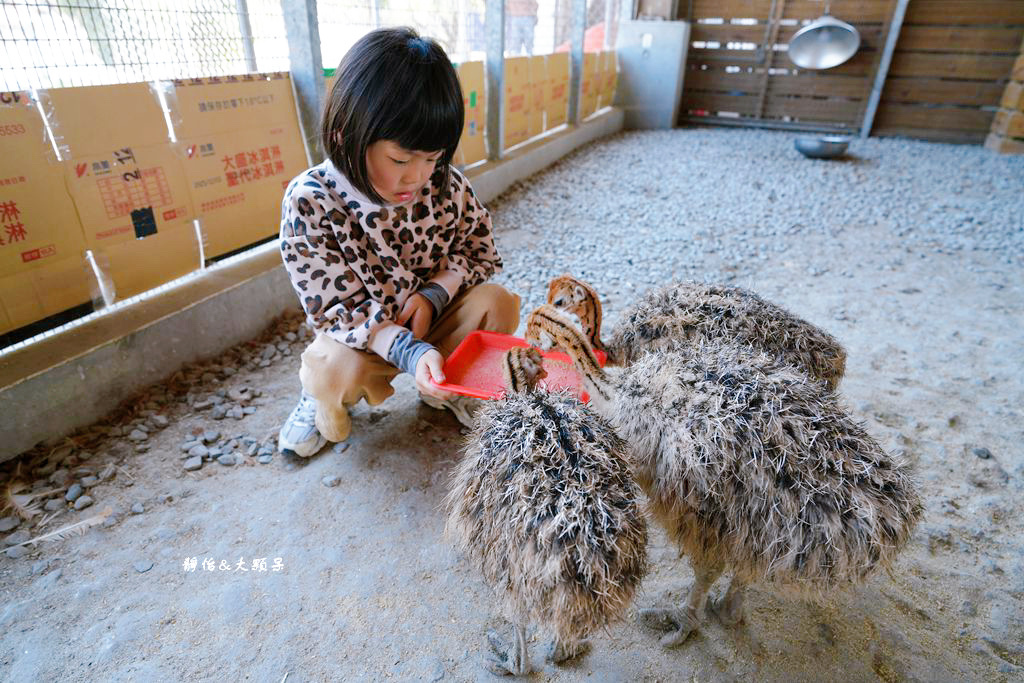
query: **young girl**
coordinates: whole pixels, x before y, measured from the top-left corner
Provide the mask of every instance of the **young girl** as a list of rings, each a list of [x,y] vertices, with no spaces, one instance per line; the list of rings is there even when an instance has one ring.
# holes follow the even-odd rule
[[[359,40],[343,58],[324,109],[320,134],[329,159],[296,177],[287,188],[283,202],[280,244],[285,267],[317,337],[301,356],[301,398],[279,433],[278,449],[307,458],[328,442],[347,439],[351,426],[347,408],[363,398],[375,406],[392,394],[391,380],[401,371],[413,374],[422,399],[433,407],[448,407],[464,422],[469,418],[464,398],[435,388],[429,380],[443,381],[443,360],[475,328],[511,334],[519,324],[519,297],[498,285],[483,283],[503,266],[493,241],[489,214],[478,201],[466,178],[450,165],[464,125],[463,98],[455,70],[440,45],[408,28],[375,30]]]

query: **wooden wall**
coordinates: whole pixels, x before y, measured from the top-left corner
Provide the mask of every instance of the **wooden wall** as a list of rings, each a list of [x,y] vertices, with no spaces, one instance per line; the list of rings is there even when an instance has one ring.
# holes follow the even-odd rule
[[[692,27],[680,121],[786,127],[813,130],[859,132],[896,4],[895,0],[831,0],[831,15],[855,25],[862,37],[861,49],[850,61],[836,68],[818,72],[798,69],[781,49],[804,24],[822,15],[825,3],[819,0],[679,0],[679,16],[690,19]],[[981,143],[987,134],[1024,37],[1024,0],[910,0],[872,131],[876,135],[900,135],[958,142]],[[764,59],[757,62],[755,46],[764,46]]]
[[[876,135],[904,135],[921,138],[982,144],[988,132],[1024,38],[1024,0],[910,0],[872,132]]]
[[[861,48],[851,60],[836,68],[821,72],[798,69],[789,59],[783,48],[802,26],[824,14],[824,3],[818,0],[693,0],[691,17],[692,33],[681,110],[686,120],[727,123],[756,122],[798,127],[851,131],[859,129],[894,6],[894,0],[832,0],[830,14],[856,26],[862,37]],[[744,43],[765,46],[763,63],[755,61],[756,52],[729,43]],[[732,22],[756,19],[757,24],[747,25]],[[680,12],[690,11],[687,3],[682,2]]]

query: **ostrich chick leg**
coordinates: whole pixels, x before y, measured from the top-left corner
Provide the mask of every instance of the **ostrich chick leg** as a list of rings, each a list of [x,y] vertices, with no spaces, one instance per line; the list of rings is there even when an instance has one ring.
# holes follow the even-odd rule
[[[509,649],[494,631],[489,632],[487,637],[493,654],[487,658],[486,664],[489,671],[496,675],[502,675],[523,676],[529,673],[529,662],[527,653],[525,625],[515,624],[514,628],[516,639],[515,647]]]
[[[651,608],[640,610],[640,621],[647,627],[659,630],[672,632],[660,639],[660,643],[667,648],[678,646],[686,640],[691,633],[697,629],[700,623],[699,615],[704,611],[708,592],[710,588],[722,571],[723,566],[695,566],[696,579],[690,591],[685,608]]]
[[[743,606],[746,584],[734,576],[726,593],[719,599],[712,602],[711,608],[723,625],[728,626],[735,626],[743,621]]]

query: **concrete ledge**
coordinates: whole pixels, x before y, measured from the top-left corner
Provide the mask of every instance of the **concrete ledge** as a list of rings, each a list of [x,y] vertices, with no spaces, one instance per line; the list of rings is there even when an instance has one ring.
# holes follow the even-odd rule
[[[298,303],[283,268],[275,241],[252,250],[243,258],[227,265],[218,265],[170,289],[0,357],[0,414],[4,415],[0,462],[8,460],[36,445],[97,421],[125,400],[172,374],[185,364],[216,356],[231,346],[256,337],[275,318],[289,309],[298,309]],[[484,164],[467,172],[479,197],[487,203],[514,183],[542,169],[584,144],[622,129],[623,111],[610,108],[575,127],[570,127],[516,149],[499,162]]]
[[[545,168],[584,144],[619,131],[623,129],[624,113],[620,108],[608,108],[575,127],[567,127],[533,142],[528,143],[510,152],[501,160],[487,163],[466,172],[478,197],[485,203],[497,197],[514,183]]]

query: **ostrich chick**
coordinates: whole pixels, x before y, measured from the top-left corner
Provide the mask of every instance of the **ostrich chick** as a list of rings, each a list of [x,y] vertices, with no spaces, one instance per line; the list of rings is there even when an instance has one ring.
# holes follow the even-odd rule
[[[629,445],[630,467],[649,499],[650,511],[690,561],[697,578],[684,608],[642,610],[640,617],[646,624],[675,631],[661,639],[666,647],[681,643],[698,626],[709,589],[722,572],[732,572],[731,584],[715,610],[727,626],[741,621],[744,586],[756,582],[782,594],[819,599],[839,588],[863,582],[879,567],[889,566],[909,538],[923,511],[916,485],[901,458],[889,454],[842,408],[834,392],[778,359],[739,345],[714,342],[646,354],[611,378],[598,366],[589,342],[564,313],[544,305],[528,316],[526,338],[533,343],[561,348],[571,356],[595,410],[605,416]]]
[[[467,444],[464,457],[453,476],[447,500],[448,513],[447,532],[496,593],[503,612],[514,624],[516,645],[508,650],[493,632],[488,636],[493,653],[487,667],[496,674],[524,675],[530,671],[526,645],[526,625],[532,621],[552,630],[555,636],[547,657],[557,664],[587,651],[586,635],[622,617],[647,569],[647,528],[637,501],[641,493],[631,478],[624,454],[625,444],[605,421],[567,392],[549,393],[534,387],[544,374],[540,352],[532,348],[514,348],[505,355],[504,372],[508,392],[503,400],[489,402],[481,410]]]
[[[694,342],[719,338],[732,340],[773,355],[836,388],[845,371],[846,351],[833,336],[775,304],[763,299],[751,291],[736,287],[688,282],[671,284],[645,293],[627,310],[614,328],[607,346],[600,341],[602,307],[596,292],[592,286],[569,275],[564,275],[550,281],[547,302],[577,316],[593,347],[606,352],[612,365],[628,365],[646,351],[670,348],[677,341]]]

